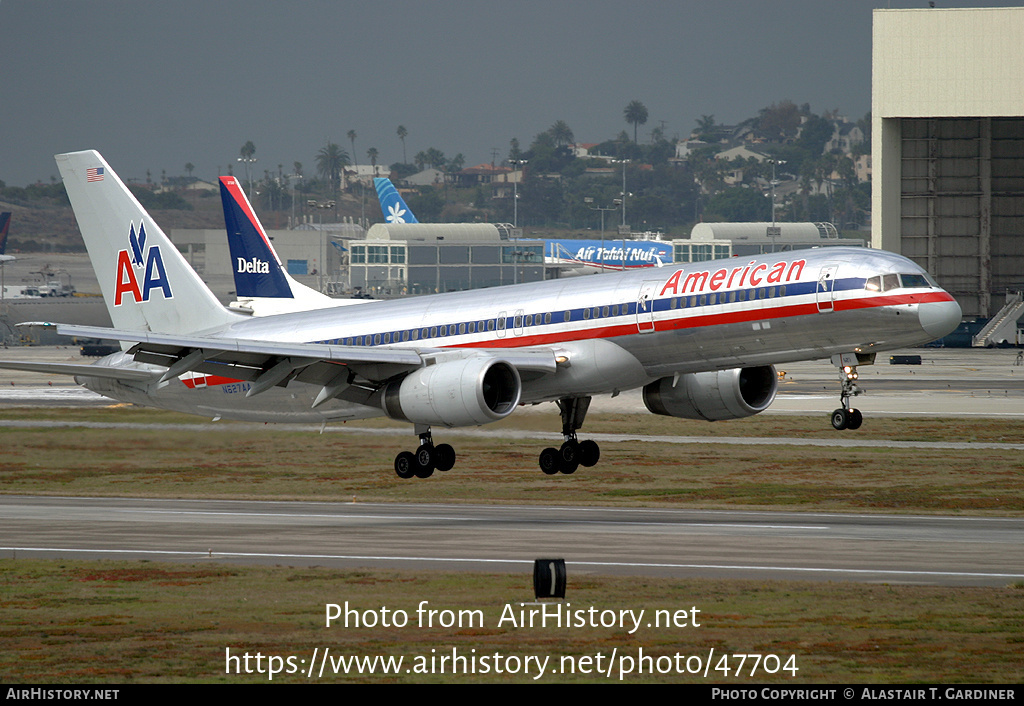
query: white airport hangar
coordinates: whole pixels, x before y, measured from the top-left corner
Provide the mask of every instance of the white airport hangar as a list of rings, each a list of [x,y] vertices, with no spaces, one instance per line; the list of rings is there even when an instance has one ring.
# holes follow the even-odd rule
[[[966,317],[998,318],[1005,313],[1011,325],[1024,311],[1003,310],[1009,294],[1024,290],[1024,7],[1005,8],[882,10],[873,11],[872,163],[872,246],[904,254],[926,268],[959,302]]]

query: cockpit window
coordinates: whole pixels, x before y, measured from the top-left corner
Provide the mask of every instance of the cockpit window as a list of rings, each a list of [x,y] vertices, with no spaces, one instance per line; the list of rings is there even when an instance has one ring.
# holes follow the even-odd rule
[[[908,274],[904,273],[900,275],[901,283],[904,288],[928,288],[932,286],[927,277],[922,274]]]
[[[925,273],[901,273],[895,274],[876,275],[865,280],[865,290],[875,292],[883,292],[901,288],[930,288],[938,286],[930,276]]]

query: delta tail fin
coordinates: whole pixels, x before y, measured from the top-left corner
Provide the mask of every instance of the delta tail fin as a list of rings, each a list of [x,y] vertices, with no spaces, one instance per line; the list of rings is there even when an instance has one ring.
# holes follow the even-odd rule
[[[378,196],[384,218],[387,223],[398,223],[415,224],[419,222],[404,201],[389,178],[375,178],[374,183]]]
[[[254,212],[237,179],[231,175],[220,179],[220,188],[236,292],[239,297],[263,297],[292,299],[294,295],[280,260],[273,248],[266,233]]]
[[[6,250],[10,223],[11,219],[11,212],[0,213],[0,255],[4,255]]]
[[[238,301],[230,303],[231,308],[261,316],[338,306],[362,301],[333,299],[297,281],[287,273],[268,236],[236,177],[220,177],[220,187],[235,285]]]
[[[54,156],[84,240],[108,310],[115,329],[178,334],[193,333],[221,327],[238,320],[240,316],[224,308],[152,218],[97,151],[84,151]]]

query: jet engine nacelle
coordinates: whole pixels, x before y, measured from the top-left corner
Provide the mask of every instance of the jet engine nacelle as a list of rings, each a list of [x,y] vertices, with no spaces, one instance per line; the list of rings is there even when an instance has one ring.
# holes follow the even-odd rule
[[[714,421],[747,417],[764,411],[773,401],[778,387],[777,375],[773,365],[680,375],[673,387],[674,377],[666,377],[645,386],[643,392],[644,404],[652,413],[676,417]]]
[[[496,421],[508,416],[518,404],[521,393],[521,382],[517,369],[508,362],[495,358],[479,356],[434,364],[418,369],[399,381],[390,383],[384,390],[382,406],[388,417],[414,423],[452,427],[480,425]]]

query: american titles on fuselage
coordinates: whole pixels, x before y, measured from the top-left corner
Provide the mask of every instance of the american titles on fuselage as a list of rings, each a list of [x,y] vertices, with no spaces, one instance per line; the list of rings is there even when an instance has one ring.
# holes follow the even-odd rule
[[[755,264],[753,260],[746,265],[730,268],[720,268],[712,272],[708,270],[686,273],[683,279],[684,270],[678,270],[671,275],[659,292],[659,297],[670,293],[674,295],[680,294],[697,293],[708,290],[717,291],[722,288],[729,289],[734,287],[757,287],[763,284],[783,284],[800,280],[806,261],[801,259],[790,261],[780,261],[770,265],[766,263]]]

